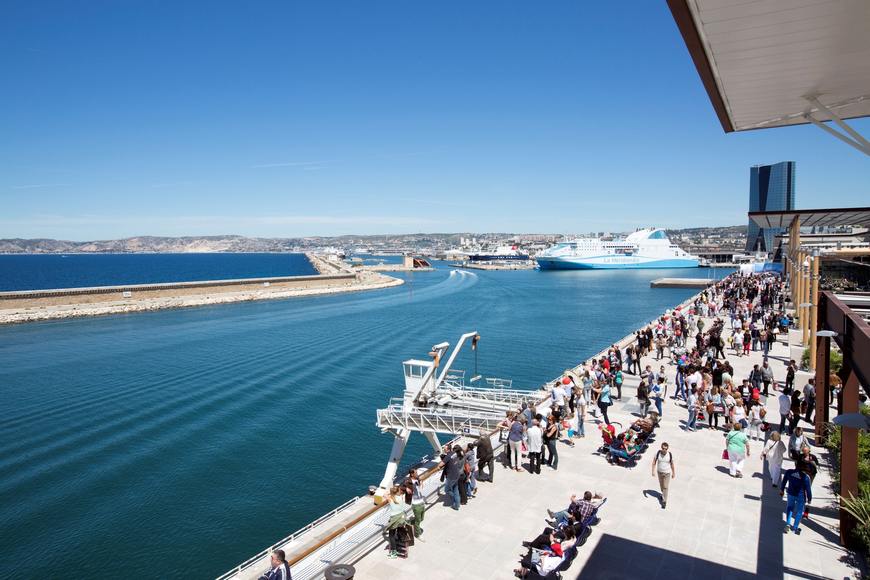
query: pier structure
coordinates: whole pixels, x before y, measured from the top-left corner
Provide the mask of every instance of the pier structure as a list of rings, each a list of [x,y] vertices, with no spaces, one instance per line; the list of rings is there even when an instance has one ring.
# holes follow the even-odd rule
[[[688,433],[684,428],[687,412],[683,403],[674,400],[669,391],[651,450],[668,441],[678,474],[671,484],[667,510],[659,508],[657,480],[650,475],[652,452],[641,457],[634,468],[610,465],[598,454],[600,418],[586,417],[585,436],[572,448],[559,443],[559,470],[543,469],[543,474],[518,473],[496,466],[495,483],[480,483],[478,495],[456,513],[440,501],[426,513],[424,542],[411,547],[407,560],[388,560],[382,543],[361,558],[348,560],[355,566],[358,578],[401,579],[414,577],[440,579],[457,578],[510,579],[525,541],[532,540],[546,527],[547,510],[564,510],[571,495],[591,490],[609,498],[600,520],[563,578],[662,578],[702,575],[720,578],[850,578],[858,575],[839,541],[839,524],[836,494],[831,491],[831,472],[824,449],[812,449],[824,462],[814,482],[810,519],[804,521],[802,535],[783,535],[785,502],[771,485],[766,464],[759,458],[764,441],[751,441],[743,479],[729,478],[727,463],[721,460],[725,432],[705,429]],[[636,418],[639,407],[636,394],[639,377],[626,373],[621,398],[610,409],[610,420],[623,428]],[[730,357],[737,382],[765,358],[760,350],[745,357]],[[767,357],[780,384],[784,381],[787,344],[779,341]],[[641,360],[642,366],[665,366],[672,392],[675,366],[649,355]],[[771,424],[779,417],[775,390],[765,404]],[[794,387],[801,389],[812,374],[799,371]],[[813,425],[801,422],[812,439]],[[792,467],[787,458],[783,470]]]
[[[649,473],[650,453],[633,468],[611,466],[598,454],[600,418],[587,417],[585,439],[576,439],[574,448],[559,444],[559,468],[536,475],[496,467],[494,483],[479,483],[479,494],[458,512],[449,509],[439,491],[438,455],[426,456],[418,465],[424,470],[422,491],[426,499],[425,542],[417,542],[406,560],[387,560],[383,532],[388,519],[385,507],[372,504],[370,495],[357,497],[225,574],[221,579],[258,577],[268,566],[269,553],[278,547],[286,551],[295,579],[322,578],[327,565],[338,563],[354,565],[358,578],[401,579],[414,577],[439,579],[466,578],[499,579],[511,577],[524,541],[532,539],[543,530],[548,509],[564,509],[570,495],[596,490],[609,498],[601,519],[564,578],[670,578],[676,575],[702,574],[725,578],[852,577],[856,574],[838,541],[839,524],[836,495],[831,491],[831,475],[824,450],[814,449],[824,463],[815,480],[811,515],[801,536],[782,535],[784,502],[769,482],[769,471],[759,456],[763,442],[752,442],[744,479],[731,479],[720,456],[725,442],[722,431],[685,432],[686,408],[668,395],[652,449],[667,440],[678,468],[667,510],[661,510],[655,498],[656,481]],[[625,374],[623,397],[610,408],[611,420],[624,427],[636,417],[638,376]],[[378,413],[378,423],[390,428],[418,427],[422,433],[431,419],[403,411],[398,400]],[[777,380],[782,383],[788,358],[787,342],[778,342],[768,354]],[[730,357],[737,381],[763,360],[762,352],[751,352],[748,357]],[[672,386],[675,368],[667,360],[643,357],[641,366],[664,367]],[[770,417],[779,417],[775,394],[765,404]],[[794,386],[800,390],[812,374],[799,371]],[[497,431],[489,433],[497,457],[502,448]],[[634,341],[633,333],[615,342],[622,350]],[[690,309],[695,296],[674,308]],[[461,435],[448,443],[468,441]],[[813,425],[803,424],[812,438]],[[433,431],[444,427],[430,422]]]
[[[703,278],[659,278],[651,281],[649,285],[653,288],[706,288],[712,286],[715,282],[715,280]]]
[[[138,312],[259,300],[320,295],[385,288],[403,284],[405,280],[374,272],[353,272],[342,264],[332,263],[317,256],[306,254],[319,275],[289,276],[122,285],[0,292],[0,324]]]

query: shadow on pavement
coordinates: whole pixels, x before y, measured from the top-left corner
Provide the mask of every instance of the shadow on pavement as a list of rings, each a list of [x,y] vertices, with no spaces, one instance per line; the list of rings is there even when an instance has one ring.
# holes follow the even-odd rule
[[[759,573],[758,575],[735,568],[723,563],[714,562],[689,555],[618,537],[604,533],[577,576],[576,579],[615,580],[646,578],[681,578],[702,577],[706,580],[719,579],[749,580],[759,577],[774,577]],[[574,577],[565,572],[565,578]]]

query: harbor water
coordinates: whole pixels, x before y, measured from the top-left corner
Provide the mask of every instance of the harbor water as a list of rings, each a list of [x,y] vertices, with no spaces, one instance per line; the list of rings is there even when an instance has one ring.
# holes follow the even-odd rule
[[[650,289],[651,279],[666,276],[722,277],[727,272],[706,270],[594,271],[460,271],[439,263],[435,272],[405,274],[405,286],[365,293],[256,302],[0,327],[0,578],[45,576],[46,565],[66,577],[127,578],[213,577],[381,480],[392,439],[374,427],[375,411],[403,389],[401,360],[424,356],[435,342],[455,341],[462,332],[477,330],[483,335],[477,355],[469,350],[455,366],[469,372],[514,379],[515,388],[536,387],[697,292],[690,289]],[[413,440],[405,457],[414,458],[428,451],[423,439]]]
[[[206,280],[303,275],[318,274],[304,254],[290,253],[187,253],[183,254],[92,254],[0,255],[0,291],[5,291],[178,282]]]

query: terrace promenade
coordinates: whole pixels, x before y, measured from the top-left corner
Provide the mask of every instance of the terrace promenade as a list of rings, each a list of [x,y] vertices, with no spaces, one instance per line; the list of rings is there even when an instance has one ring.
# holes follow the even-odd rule
[[[670,387],[661,423],[652,444],[635,467],[613,466],[595,453],[601,442],[596,419],[586,418],[586,439],[577,439],[574,449],[560,443],[558,472],[544,466],[540,475],[510,471],[496,464],[495,484],[480,482],[478,496],[456,512],[438,503],[426,512],[423,540],[410,549],[408,559],[388,559],[383,543],[356,563],[356,578],[400,579],[511,578],[523,550],[521,542],[535,538],[546,525],[547,509],[564,509],[571,494],[594,490],[609,498],[598,524],[563,578],[609,579],[694,577],[715,578],[850,578],[860,576],[838,541],[838,516],[826,451],[813,447],[823,464],[814,482],[810,518],[802,522],[802,535],[783,534],[785,502],[771,485],[760,453],[764,442],[751,442],[743,479],[731,478],[722,455],[725,432],[705,429],[690,433],[683,429],[688,411],[672,398],[675,367],[666,363]],[[653,452],[663,440],[669,443],[677,467],[666,510],[659,507],[657,479],[649,474]],[[610,408],[611,420],[628,426],[639,409],[635,393],[639,378],[627,373],[622,398]],[[737,383],[763,358],[760,351],[745,357],[728,356]],[[777,381],[784,381],[788,346],[778,342],[769,355]],[[768,419],[776,426],[779,416],[775,393],[767,401]],[[657,369],[661,362],[646,356],[641,363]],[[800,372],[795,387],[802,388],[809,374]],[[783,469],[793,467],[793,461],[785,459]],[[810,434],[812,425],[800,422]]]

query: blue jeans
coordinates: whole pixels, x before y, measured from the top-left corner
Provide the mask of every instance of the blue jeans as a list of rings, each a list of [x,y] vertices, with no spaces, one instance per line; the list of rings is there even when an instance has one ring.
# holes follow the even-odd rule
[[[791,525],[792,515],[794,518],[794,523],[792,527],[793,531],[797,531],[804,512],[806,495],[802,493],[798,495],[787,494],[786,521],[787,526]]]
[[[557,441],[554,438],[546,442],[546,447],[549,453],[548,459],[546,463],[551,466],[555,470],[558,466],[558,454],[556,446]]]
[[[567,523],[569,520],[568,514],[568,510],[565,510],[554,513],[554,520],[558,526]]]
[[[584,420],[582,416],[578,416],[578,418],[577,422],[578,428],[577,433],[580,435],[585,436],[585,433]]]
[[[661,397],[657,397],[653,399],[658,412],[660,418],[663,414],[662,399]]]
[[[448,496],[452,497],[452,506],[454,510],[458,510],[460,505],[459,481],[457,479],[456,481],[446,480],[445,483],[445,492]]]
[[[696,408],[692,408],[690,407],[688,412],[687,429],[695,429],[697,420],[697,416],[698,412]]]

